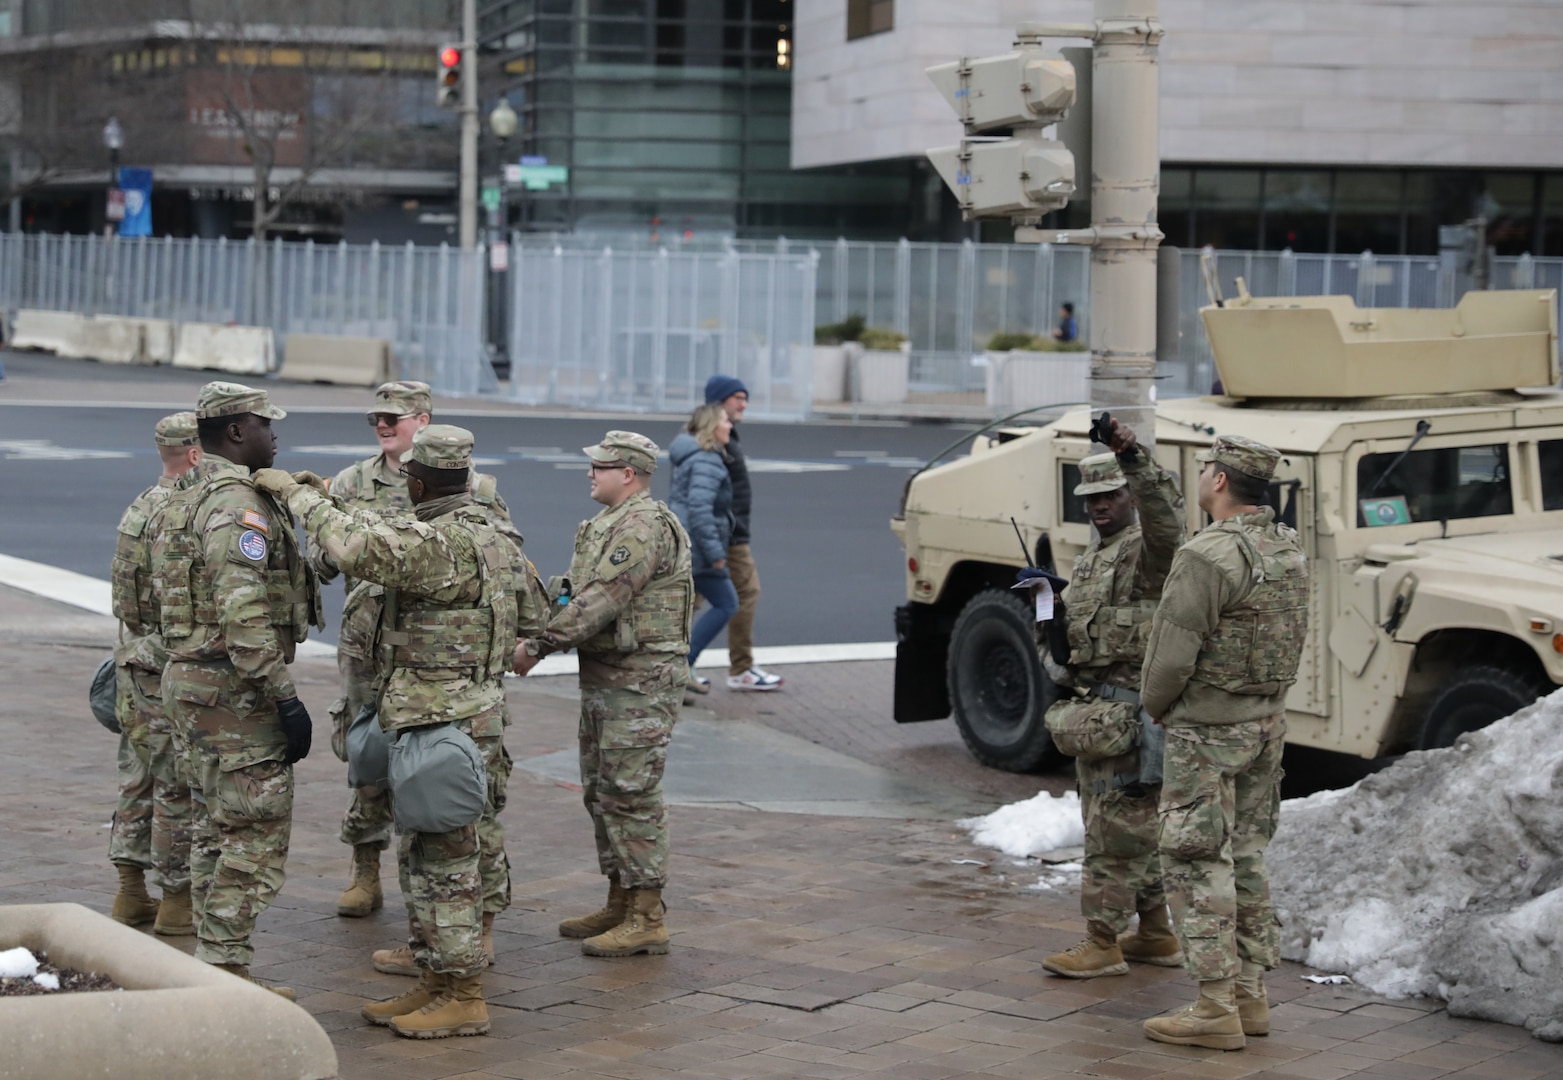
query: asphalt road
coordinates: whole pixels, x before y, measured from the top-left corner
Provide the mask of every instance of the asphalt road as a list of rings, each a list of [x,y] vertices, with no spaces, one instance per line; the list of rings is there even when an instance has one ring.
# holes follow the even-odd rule
[[[936,425],[784,424],[754,420],[739,427],[754,479],[753,546],[763,585],[756,633],[757,645],[812,644],[893,640],[892,613],[904,590],[899,548],[888,527],[910,469],[957,438],[962,430]],[[0,381],[0,552],[107,579],[118,517],[132,497],[155,479],[160,467],[150,441],[153,422],[204,380],[189,372],[144,372],[167,383],[168,397],[161,406],[114,403],[114,382],[144,375],[81,363],[69,399],[87,404],[6,402],[5,383]],[[679,427],[677,419],[630,416],[614,419],[462,415],[451,419],[475,431],[481,470],[493,473],[527,542],[527,551],[545,577],[566,571],[577,524],[594,513],[581,448],[612,426],[640,430],[667,446]],[[295,411],[277,425],[280,468],[313,470],[327,477],[375,450],[362,406],[332,406],[326,411]],[[332,641],[342,596],[339,586],[327,591]],[[670,470],[666,465],[655,474],[654,494],[666,496]],[[24,372],[37,359],[7,356],[7,366]]]

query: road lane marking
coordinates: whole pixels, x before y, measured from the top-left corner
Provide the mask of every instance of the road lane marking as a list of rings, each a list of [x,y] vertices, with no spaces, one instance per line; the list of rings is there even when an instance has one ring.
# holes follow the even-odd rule
[[[66,569],[0,553],[0,584],[101,615],[112,616],[111,582]],[[890,660],[895,656],[895,642],[867,642],[806,645],[763,646],[754,649],[755,663],[762,668],[817,663]],[[533,671],[538,676],[574,674],[578,672],[577,656],[572,653],[545,657]],[[298,657],[333,658],[337,655],[335,646],[309,639],[296,647]],[[700,669],[728,669],[729,657],[727,649],[706,649],[695,665]]]

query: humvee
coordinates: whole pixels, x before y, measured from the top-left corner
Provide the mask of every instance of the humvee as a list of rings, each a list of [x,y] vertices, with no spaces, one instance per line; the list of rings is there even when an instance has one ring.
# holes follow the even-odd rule
[[[1254,298],[1242,296],[1201,310],[1222,384],[1216,396],[1163,401],[1156,406],[1155,459],[1183,480],[1190,536],[1209,522],[1197,505],[1198,452],[1218,434],[1246,435],[1275,446],[1284,456],[1267,494],[1279,517],[1299,531],[1313,568],[1307,643],[1287,702],[1288,742],[1366,757],[1443,746],[1563,685],[1563,392],[1559,392],[1556,298],[1553,290],[1469,293],[1454,310],[1360,309],[1347,297]],[[1073,496],[1080,459],[1092,453],[1089,410],[1077,409],[1044,426],[1009,424],[977,433],[965,455],[914,474],[892,526],[904,546],[907,602],[896,610],[895,718],[900,723],[954,717],[969,750],[985,765],[1031,772],[1061,763],[1042,721],[1055,692],[1037,656],[1038,627],[1030,603],[1009,590],[1023,558],[1066,577],[1092,534],[1082,499]]]

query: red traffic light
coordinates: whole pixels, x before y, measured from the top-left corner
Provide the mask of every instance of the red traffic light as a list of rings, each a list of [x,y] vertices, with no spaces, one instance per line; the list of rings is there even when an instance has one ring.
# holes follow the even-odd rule
[[[446,46],[439,51],[439,62],[443,68],[450,69],[458,67],[461,62],[461,50],[454,46]]]

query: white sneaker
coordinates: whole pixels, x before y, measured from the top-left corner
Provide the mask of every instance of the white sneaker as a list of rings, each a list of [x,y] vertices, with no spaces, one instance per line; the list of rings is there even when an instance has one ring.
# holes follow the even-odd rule
[[[727,685],[730,690],[753,691],[769,691],[779,689],[783,684],[783,678],[767,672],[757,667],[752,667],[743,674],[727,677]]]

